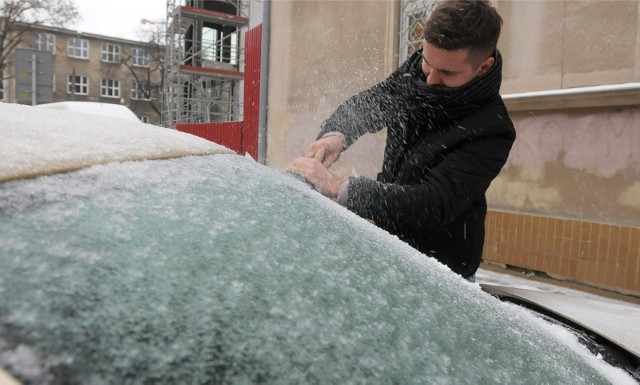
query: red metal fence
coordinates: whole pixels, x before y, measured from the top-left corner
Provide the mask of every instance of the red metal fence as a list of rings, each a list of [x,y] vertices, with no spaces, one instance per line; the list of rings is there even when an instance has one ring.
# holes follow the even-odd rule
[[[262,24],[245,34],[245,50],[244,93],[244,122],[242,140],[242,147],[244,152],[248,152],[254,159],[258,159],[258,134],[259,118],[260,96],[261,55]]]
[[[183,124],[176,124],[176,129],[210,140],[225,146],[240,154],[249,153],[254,159],[258,159],[258,129],[259,121],[260,87],[261,42],[262,34],[262,25],[246,32],[245,37],[244,97],[244,121],[211,123]]]
[[[183,132],[189,133],[220,144],[234,151],[239,154],[243,154],[242,137],[243,125],[243,121],[237,121],[233,122],[205,123],[180,124],[176,124],[176,129]]]

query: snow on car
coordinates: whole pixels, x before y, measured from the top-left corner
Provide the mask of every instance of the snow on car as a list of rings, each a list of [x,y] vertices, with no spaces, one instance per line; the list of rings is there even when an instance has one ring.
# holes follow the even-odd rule
[[[446,384],[635,383],[630,376],[593,355],[570,333],[514,305],[501,302],[432,259],[324,197],[299,180],[199,138],[168,129],[99,116],[88,119],[85,115],[0,103],[0,261],[0,376],[25,383],[95,383],[142,384],[211,383],[222,384],[271,383],[294,384],[307,383]]]

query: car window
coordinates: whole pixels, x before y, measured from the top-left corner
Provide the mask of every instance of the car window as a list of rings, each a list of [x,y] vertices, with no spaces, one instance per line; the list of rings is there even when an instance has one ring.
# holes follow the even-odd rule
[[[236,155],[209,156],[103,165],[71,173],[0,184],[0,366],[22,381],[33,383],[386,383],[414,384],[437,383],[605,383],[627,378],[589,353],[571,336],[511,304],[504,304],[450,272],[447,268],[316,193],[296,179]]]

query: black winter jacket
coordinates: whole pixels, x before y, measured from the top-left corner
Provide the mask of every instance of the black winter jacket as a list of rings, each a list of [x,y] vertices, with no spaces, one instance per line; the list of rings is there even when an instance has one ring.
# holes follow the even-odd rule
[[[363,134],[376,132],[387,127],[387,136],[382,169],[376,181],[363,177],[349,177],[347,208],[361,216],[372,220],[380,227],[397,236],[418,250],[437,259],[464,277],[473,276],[481,262],[484,239],[484,224],[487,208],[485,192],[506,161],[515,137],[515,131],[504,104],[498,92],[501,80],[501,56],[496,50],[496,62],[487,73],[458,88],[438,90],[427,86],[421,70],[421,52],[416,53],[386,80],[344,102],[329,119],[323,123],[319,137],[329,132],[340,132],[345,135],[347,147]]]

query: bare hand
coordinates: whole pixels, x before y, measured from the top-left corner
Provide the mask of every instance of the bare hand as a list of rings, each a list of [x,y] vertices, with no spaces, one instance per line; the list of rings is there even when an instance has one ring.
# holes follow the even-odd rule
[[[310,158],[314,158],[328,168],[337,161],[343,149],[343,140],[338,136],[327,136],[309,144],[307,151],[306,156]]]
[[[314,158],[306,157],[301,157],[293,160],[293,162],[285,169],[288,171],[301,176],[314,186],[317,191],[326,196],[333,199],[337,197],[341,186],[345,179],[331,173],[321,162]]]

